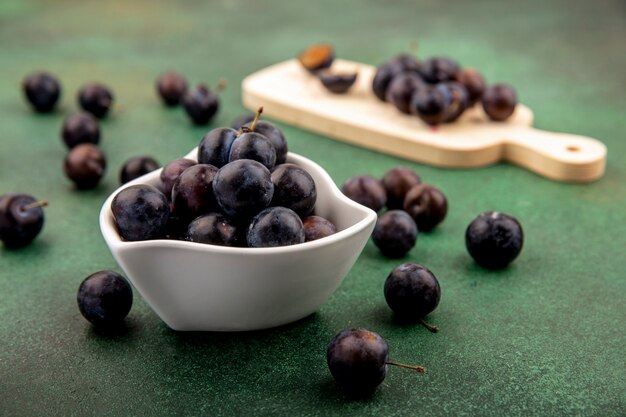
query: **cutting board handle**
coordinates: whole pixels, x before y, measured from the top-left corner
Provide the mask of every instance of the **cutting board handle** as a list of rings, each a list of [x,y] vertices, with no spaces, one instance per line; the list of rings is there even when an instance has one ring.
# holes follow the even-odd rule
[[[582,136],[541,130],[530,127],[518,126],[511,126],[506,129],[503,139],[503,153],[502,158],[529,169],[537,173],[556,180],[576,182],[587,182],[595,180],[601,177],[605,171],[606,147],[602,142],[591,138]]]

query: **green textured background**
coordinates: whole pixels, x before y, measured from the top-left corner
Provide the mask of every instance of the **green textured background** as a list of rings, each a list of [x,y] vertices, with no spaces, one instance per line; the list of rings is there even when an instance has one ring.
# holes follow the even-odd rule
[[[73,415],[357,415],[361,416],[454,415],[622,415],[626,412],[625,265],[626,243],[626,3],[620,0],[503,2],[395,1],[183,1],[1,1],[0,10],[0,192],[21,191],[50,200],[43,232],[31,246],[15,252],[0,247],[0,415],[64,416]],[[434,335],[419,326],[402,326],[392,321],[381,291],[385,276],[400,262],[382,258],[370,242],[344,283],[317,314],[291,325],[269,331],[242,334],[176,333],[164,325],[137,294],[126,327],[117,334],[99,334],[79,315],[75,299],[79,282],[93,271],[118,268],[100,236],[97,218],[102,200],[117,187],[119,168],[127,157],[148,153],[164,163],[194,148],[207,127],[192,127],[180,109],[166,110],[155,98],[153,83],[158,73],[174,67],[195,83],[226,78],[230,86],[222,95],[222,108],[211,126],[225,125],[242,112],[239,84],[244,75],[292,56],[309,43],[330,39],[341,57],[376,64],[407,48],[412,39],[420,40],[420,55],[449,54],[468,66],[481,68],[489,80],[508,81],[517,87],[521,100],[535,110],[537,127],[586,135],[603,140],[609,148],[606,177],[590,185],[559,184],[506,164],[475,170],[445,170],[406,162],[284,126],[290,149],[315,160],[327,169],[338,184],[358,172],[379,176],[398,163],[415,168],[426,181],[442,187],[451,202],[448,218],[434,233],[422,235],[406,260],[422,262],[435,272],[442,285],[442,302],[429,319],[442,330]],[[93,79],[112,85],[120,106],[103,124],[103,146],[110,166],[100,188],[77,193],[61,172],[65,151],[58,134],[63,117],[75,110],[75,89]],[[426,365],[427,375],[394,368],[370,400],[348,401],[336,389],[325,364],[325,347],[334,334],[350,325],[374,329],[388,340],[393,360]],[[521,257],[504,272],[487,272],[473,265],[462,244],[465,227],[478,212],[491,209],[512,213],[523,223],[527,240]],[[53,115],[34,115],[22,100],[19,84],[25,73],[44,68],[60,76],[64,90],[61,109]]]

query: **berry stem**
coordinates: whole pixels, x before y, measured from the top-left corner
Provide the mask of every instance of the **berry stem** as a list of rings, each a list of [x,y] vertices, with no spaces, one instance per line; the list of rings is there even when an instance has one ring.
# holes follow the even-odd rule
[[[390,361],[386,361],[385,364],[415,370],[421,373],[425,373],[426,372],[426,368],[422,366],[416,366]]]
[[[253,132],[258,121],[263,111],[263,106],[261,106],[257,111],[257,112],[253,121],[250,126],[249,131],[252,132]]]
[[[22,207],[21,206],[21,211],[27,211],[35,208],[47,206],[48,205],[48,201],[42,200],[40,201],[34,202]]]
[[[428,323],[422,319],[420,319],[420,323],[430,331],[434,333],[438,332],[439,330],[437,326],[432,325]]]
[[[216,92],[221,92],[225,89],[227,85],[227,81],[224,79],[220,79],[216,87]]]

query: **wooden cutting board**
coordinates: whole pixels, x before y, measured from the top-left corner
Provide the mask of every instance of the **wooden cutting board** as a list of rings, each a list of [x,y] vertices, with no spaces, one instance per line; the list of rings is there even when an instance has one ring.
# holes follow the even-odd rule
[[[245,78],[242,84],[243,105],[254,112],[260,105],[269,117],[346,142],[403,158],[437,166],[455,168],[479,167],[505,161],[521,166],[546,177],[559,181],[588,182],[600,178],[605,171],[606,148],[600,141],[583,136],[540,130],[532,127],[533,117],[532,110],[519,103],[515,112],[506,122],[490,122],[479,105],[465,112],[457,122],[443,125],[433,130],[416,117],[402,114],[390,104],[381,102],[372,93],[371,82],[375,72],[375,67],[351,61],[336,60],[332,69],[358,71],[358,80],[347,94],[337,95],[326,90],[317,79],[302,68],[297,60],[293,59],[263,69]]]

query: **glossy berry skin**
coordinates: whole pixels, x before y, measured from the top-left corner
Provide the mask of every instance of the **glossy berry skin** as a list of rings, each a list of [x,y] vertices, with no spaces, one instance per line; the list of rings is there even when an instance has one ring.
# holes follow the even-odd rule
[[[470,68],[466,68],[458,72],[456,76],[456,81],[462,84],[465,88],[468,94],[469,106],[473,105],[481,99],[486,87],[485,80],[481,73],[474,69]]]
[[[66,146],[71,149],[82,143],[90,143],[96,145],[99,143],[100,137],[100,129],[97,121],[91,113],[83,112],[79,112],[71,115],[66,118],[62,126],[61,136]]]
[[[77,300],[80,311],[84,318],[97,327],[109,327],[118,325],[122,322],[129,312],[132,306],[133,297],[131,287],[125,278],[113,271],[99,271],[89,276],[80,284],[77,295]]]
[[[172,189],[175,182],[182,173],[188,168],[197,164],[192,159],[180,158],[169,162],[169,163],[164,166],[160,174],[160,190],[165,194],[168,199],[171,199]]]
[[[191,90],[183,96],[183,100],[182,102],[186,112],[194,124],[199,125],[205,125],[212,119],[219,109],[219,100],[217,95],[208,89],[206,85],[201,85]]]
[[[447,111],[444,122],[446,123],[450,123],[454,122],[460,118],[460,117],[470,105],[468,92],[465,87],[461,84],[457,82],[448,82],[444,84],[448,87],[452,98],[452,102]]]
[[[407,114],[411,114],[411,102],[413,94],[420,88],[424,87],[425,83],[417,73],[413,72],[402,72],[394,77],[388,87],[386,93],[386,100],[395,106],[400,112]]]
[[[420,231],[430,231],[443,221],[446,216],[448,208],[447,200],[444,194],[434,186],[426,184],[420,184],[413,187],[407,192],[403,205],[403,209],[412,217]]]
[[[23,80],[22,87],[26,98],[32,107],[37,112],[44,113],[51,112],[55,107],[61,94],[61,87],[59,81],[51,74],[44,72],[39,72],[30,75]]]
[[[285,246],[303,243],[305,239],[304,227],[300,218],[294,211],[284,207],[269,207],[256,215],[252,220],[247,231],[246,238],[248,247],[252,247],[256,248]]]
[[[243,159],[231,162],[219,169],[213,181],[214,193],[219,206],[226,215],[240,219],[252,217],[269,205],[272,199],[274,190],[270,172],[266,167],[257,161]]]
[[[67,177],[72,180],[78,189],[92,189],[97,186],[105,172],[106,166],[106,159],[103,152],[98,146],[91,144],[79,144],[70,150],[66,156],[64,162],[64,171]]]
[[[391,210],[378,217],[372,236],[373,242],[379,249],[384,256],[391,258],[400,258],[406,255],[415,245],[418,234],[418,229],[412,218],[405,212],[401,210]]]
[[[80,107],[84,110],[92,114],[98,118],[102,118],[106,116],[112,106],[114,101],[114,97],[110,89],[103,84],[95,83],[84,85],[78,92],[78,99]]]
[[[347,93],[354,84],[357,78],[358,73],[335,73],[328,71],[323,71],[317,74],[322,85],[329,91],[335,94],[343,94]]]
[[[255,114],[251,113],[245,113],[247,114],[242,114],[242,115],[233,120],[230,126],[233,129],[238,131],[239,130],[245,125],[251,122],[255,119]]]
[[[5,247],[12,248],[22,247],[27,245],[39,234],[43,227],[44,221],[44,215],[42,207],[24,208],[38,200],[27,194],[9,193],[0,196],[0,238],[4,243]]]
[[[385,173],[382,179],[382,184],[385,189],[387,197],[386,205],[390,210],[402,208],[405,196],[410,188],[421,183],[420,177],[411,169],[404,167],[395,167]]]
[[[439,303],[441,295],[441,291],[439,283],[433,273],[422,265],[415,263],[404,263],[394,269],[387,278],[384,285],[384,294],[386,301],[389,306],[399,318],[410,319],[420,319],[436,309]]]
[[[307,242],[320,239],[331,235],[337,232],[337,228],[333,223],[328,220],[324,218],[319,216],[312,215],[302,218],[305,234],[305,241]]]
[[[159,190],[152,186],[144,184],[130,186],[120,191],[113,199],[111,206],[116,226],[120,235],[124,240],[131,241],[137,241],[153,239],[161,237],[164,233],[165,227],[168,222],[170,215],[170,208],[169,203],[166,198]]]
[[[372,84],[372,88],[375,95],[380,101],[386,101],[387,93],[387,89],[395,76],[402,72],[412,72],[417,73],[420,65],[414,57],[406,54],[402,54],[395,57],[391,60],[379,66],[373,79]]]
[[[168,71],[160,76],[157,80],[156,85],[157,91],[159,96],[165,105],[170,106],[175,106],[179,104],[188,88],[188,84],[186,78],[180,74],[174,71]]]
[[[240,135],[232,142],[229,155],[229,162],[242,159],[248,159],[257,161],[264,165],[267,169],[272,169],[276,162],[276,151],[270,140],[262,134],[255,132],[248,132]]]
[[[315,44],[302,51],[297,57],[302,66],[311,73],[315,73],[320,70],[328,68],[331,66],[335,56],[334,48],[329,43],[318,43],[320,44]]]
[[[261,134],[270,140],[274,147],[276,152],[276,164],[280,164],[285,163],[288,151],[287,143],[284,135],[280,129],[271,123],[260,119],[255,125],[254,132]],[[251,128],[251,122],[244,124],[245,128]]]
[[[198,217],[189,224],[184,239],[193,242],[226,246],[240,246],[238,226],[231,220],[222,214],[216,213],[210,213]]]
[[[425,123],[432,126],[436,126],[442,123],[446,120],[450,107],[453,101],[450,90],[444,84],[440,84],[434,87],[417,89],[412,98],[411,107],[413,113],[418,115]]]
[[[149,156],[137,156],[126,161],[122,167],[120,174],[120,181],[122,185],[126,183],[158,169],[160,165],[155,159]]]
[[[381,210],[386,204],[387,197],[385,189],[380,181],[370,176],[364,175],[350,177],[342,186],[342,193],[354,201],[367,207],[377,212]]]
[[[198,147],[198,163],[209,164],[220,168],[228,163],[232,144],[239,135],[239,131],[229,128],[216,128],[208,132],[201,141]]]
[[[367,395],[372,393],[378,385],[382,383],[387,373],[387,364],[389,357],[389,350],[387,342],[377,333],[361,328],[350,328],[343,331],[334,336],[327,348],[327,364],[332,375],[338,384],[349,395]]]
[[[426,82],[433,84],[454,80],[457,74],[460,70],[459,64],[455,61],[446,57],[433,57],[423,62],[420,68],[420,73]]]
[[[470,254],[479,265],[488,269],[501,269],[505,267],[515,259],[520,253],[522,249],[524,239],[523,232],[521,225],[514,217],[503,213],[490,211],[480,214],[468,227],[466,231],[465,238],[466,246]]]
[[[186,169],[181,175],[179,175],[172,188],[172,202],[176,215],[182,218],[188,219],[192,219],[204,214],[215,211],[217,207],[213,191],[214,183],[214,179],[217,172],[217,168],[211,165],[205,164],[196,164]]]
[[[517,96],[515,91],[509,84],[497,84],[487,88],[484,93],[482,99],[482,105],[485,112],[490,119],[496,121],[503,121],[510,117],[514,113],[517,102]]]
[[[309,215],[313,211],[317,196],[315,183],[310,174],[303,169],[293,164],[282,164],[275,167],[271,174],[271,179],[274,185],[274,192],[271,205],[285,207],[292,210],[302,217]]]

